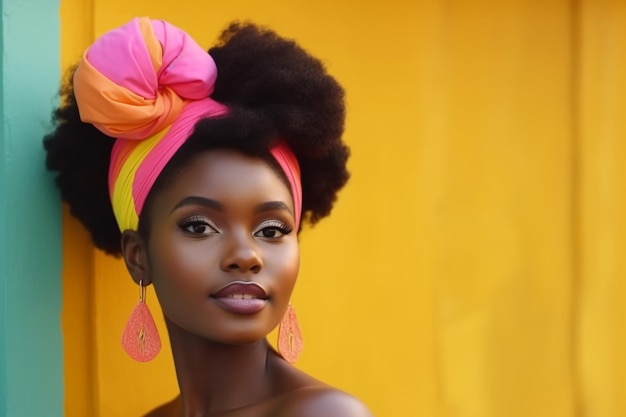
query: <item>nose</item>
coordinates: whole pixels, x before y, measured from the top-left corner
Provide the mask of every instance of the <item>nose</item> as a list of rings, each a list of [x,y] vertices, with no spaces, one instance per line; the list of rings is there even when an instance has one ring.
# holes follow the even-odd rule
[[[229,242],[225,242],[226,248],[223,256],[221,260],[221,269],[225,271],[233,271],[258,273],[263,268],[263,262],[256,244],[252,236],[232,236]]]

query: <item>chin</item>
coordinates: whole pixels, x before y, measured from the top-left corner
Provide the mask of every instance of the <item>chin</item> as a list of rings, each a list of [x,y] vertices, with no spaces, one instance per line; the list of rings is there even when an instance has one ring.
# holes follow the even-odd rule
[[[245,345],[250,345],[255,344],[265,339],[268,333],[260,331],[247,331],[245,332],[231,332],[228,334],[224,334],[217,338],[212,338],[208,340],[210,340],[225,344],[236,345],[240,346]]]
[[[187,329],[187,332],[195,335],[209,342],[227,345],[248,345],[255,344],[265,339],[273,328],[259,325],[259,323],[236,323],[231,322],[222,326],[213,326],[210,329],[204,328]]]

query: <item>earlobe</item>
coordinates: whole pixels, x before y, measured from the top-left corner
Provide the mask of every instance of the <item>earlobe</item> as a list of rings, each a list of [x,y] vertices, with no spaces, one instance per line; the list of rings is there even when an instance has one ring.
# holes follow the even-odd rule
[[[150,284],[151,280],[146,246],[143,238],[135,231],[126,230],[122,233],[121,242],[122,255],[124,259],[127,269],[137,285],[141,280],[144,286]]]

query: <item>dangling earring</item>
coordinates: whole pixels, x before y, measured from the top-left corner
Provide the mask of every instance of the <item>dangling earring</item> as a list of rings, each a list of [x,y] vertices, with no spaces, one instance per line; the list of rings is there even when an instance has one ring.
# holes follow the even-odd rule
[[[131,314],[124,329],[121,341],[122,346],[128,355],[133,359],[139,362],[146,362],[152,360],[159,352],[161,348],[161,341],[154,320],[148,307],[145,303],[145,288],[141,279],[139,283],[140,289],[140,299]]]
[[[295,363],[300,355],[303,347],[303,339],[297,319],[295,311],[291,304],[289,304],[279,326],[278,337],[278,350],[282,357],[289,363]]]

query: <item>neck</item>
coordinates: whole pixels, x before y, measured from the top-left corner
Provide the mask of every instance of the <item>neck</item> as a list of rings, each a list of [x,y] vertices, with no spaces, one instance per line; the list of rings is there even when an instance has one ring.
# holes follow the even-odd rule
[[[269,397],[274,389],[270,383],[272,368],[271,363],[273,354],[265,339],[250,345],[229,345],[213,343],[190,333],[166,319],[185,417],[199,417],[235,409],[249,405]]]

